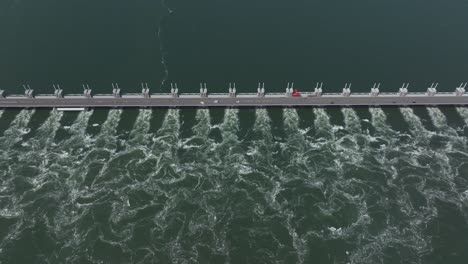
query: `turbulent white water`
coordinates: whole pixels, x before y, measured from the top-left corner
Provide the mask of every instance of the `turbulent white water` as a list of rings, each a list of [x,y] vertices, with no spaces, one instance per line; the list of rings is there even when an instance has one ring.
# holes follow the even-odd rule
[[[357,133],[361,132],[361,121],[359,117],[357,115],[354,109],[345,107],[347,108],[342,108],[342,112],[344,116],[344,120],[346,127],[347,130],[352,133]]]
[[[5,131],[1,141],[0,142],[2,150],[9,150],[12,146],[22,140],[22,137],[26,134],[30,132],[30,130],[27,126],[31,118],[35,111],[27,110],[22,110],[16,117],[16,119],[10,124],[9,128]],[[7,153],[4,151],[3,154]]]
[[[387,123],[387,117],[384,111],[379,107],[370,107],[369,110],[372,116],[372,124],[373,126],[378,132],[383,133],[390,131],[392,131],[390,127]]]
[[[467,226],[468,179],[468,152],[465,138],[449,125],[445,116],[438,108],[427,108],[436,131],[427,130],[411,108],[402,108],[401,112],[410,130],[406,132],[396,131],[390,126],[384,108],[369,108],[374,133],[363,132],[360,118],[352,108],[342,108],[345,126],[341,128],[332,123],[325,109],[314,108],[314,127],[302,130],[299,126],[300,118],[295,108],[286,108],[282,112],[284,136],[275,135],[269,111],[261,108],[255,110],[255,121],[246,137],[241,138],[239,110],[226,108],[222,124],[212,125],[209,109],[198,109],[191,135],[185,139],[181,135],[181,109],[169,109],[159,130],[154,134],[149,130],[153,110],[141,109],[128,139],[119,136],[117,129],[123,110],[111,110],[99,133],[93,137],[85,132],[93,111],[80,113],[63,138],[57,138],[63,113],[52,111],[38,129],[30,132],[28,126],[33,112],[25,110],[19,113],[2,136],[2,141],[0,201],[0,219],[7,226],[0,242],[2,259],[12,260],[19,242],[39,259],[50,262],[82,263],[84,259],[96,262],[117,262],[146,263],[153,260],[174,263],[207,263],[212,257],[224,263],[273,262],[287,259],[294,263],[383,263],[387,260],[412,263],[424,263],[441,247],[437,229],[444,228],[455,218],[459,226]],[[39,253],[29,241],[40,241],[44,245]],[[220,131],[221,139],[216,141],[212,134]],[[44,234],[39,237],[31,235],[30,230]],[[31,138],[24,141],[22,136],[31,132]]]
[[[460,115],[465,121],[465,122],[468,126],[468,108],[466,107],[456,107],[457,111]]]
[[[131,144],[143,144],[141,145],[147,144],[150,139],[149,131],[150,127],[150,122],[152,115],[152,110],[150,109],[141,109],[139,113],[136,121],[132,130],[130,134],[130,140],[129,140]]]
[[[314,108],[314,112],[315,118],[314,123],[315,129],[319,135],[328,135],[332,134],[332,126],[330,122],[330,119],[325,110],[326,109],[320,108]]]

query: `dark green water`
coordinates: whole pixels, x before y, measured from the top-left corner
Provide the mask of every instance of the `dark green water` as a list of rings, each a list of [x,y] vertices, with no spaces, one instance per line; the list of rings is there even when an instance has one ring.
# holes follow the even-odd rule
[[[403,108],[191,109],[125,109],[97,110],[80,113],[64,113],[47,110],[0,110],[0,263],[466,263],[468,259],[468,108],[428,108]],[[63,1],[1,0],[0,8],[0,88],[19,93],[21,84],[28,83],[39,92],[51,91],[51,83],[58,83],[69,92],[80,92],[80,83],[89,82],[96,92],[109,92],[111,82],[119,82],[126,92],[137,92],[140,81],[148,82],[153,92],[167,90],[168,81],[178,81],[181,91],[196,92],[200,81],[207,82],[211,91],[224,92],[228,82],[237,81],[240,92],[254,91],[257,81],[265,81],[267,91],[281,91],[289,80],[304,90],[311,89],[316,80],[325,81],[325,91],[339,91],[345,82],[352,81],[354,91],[368,91],[372,82],[381,81],[384,91],[395,91],[402,82],[412,82],[411,90],[423,91],[431,81],[440,81],[440,91],[452,91],[459,82],[466,80],[468,38],[466,33],[468,4],[464,1],[288,1],[136,1]]]

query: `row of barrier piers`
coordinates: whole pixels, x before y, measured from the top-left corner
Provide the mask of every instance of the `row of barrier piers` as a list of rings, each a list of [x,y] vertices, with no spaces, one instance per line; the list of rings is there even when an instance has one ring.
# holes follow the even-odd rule
[[[285,97],[300,97],[301,95],[299,91],[294,89],[294,83],[288,83],[286,88]],[[455,88],[455,96],[461,96],[465,95],[466,89],[468,83],[464,82]],[[112,96],[116,98],[121,98],[122,96],[121,90],[117,83],[112,83]],[[141,91],[142,98],[151,98],[150,90],[147,83],[142,83],[141,86],[142,90]],[[29,85],[22,85],[25,91],[23,95],[27,98],[35,98],[34,91]],[[438,83],[433,83],[428,87],[426,92],[427,96],[435,96],[437,93],[437,89]],[[374,84],[370,91],[369,95],[373,97],[379,96],[380,92],[380,83],[374,83]],[[87,98],[93,98],[92,90],[88,84],[82,85],[83,91],[83,96]],[[54,96],[57,98],[64,98],[63,90],[59,85],[55,84],[53,85],[54,91]],[[319,97],[322,96],[323,90],[323,83],[317,83],[315,89],[311,95]],[[406,96],[408,92],[409,83],[404,83],[397,92],[398,96]],[[265,83],[258,83],[257,92],[257,97],[265,97]],[[341,95],[348,98],[351,94],[351,83],[346,83],[344,88],[342,90]],[[175,84],[171,83],[171,88],[170,93],[171,97],[175,98],[179,97],[179,92],[176,82]],[[237,95],[235,83],[229,83],[228,93],[229,97],[236,97]],[[208,97],[207,83],[200,83],[200,97]],[[6,98],[5,90],[0,90],[0,98]]]
[[[341,93],[323,93],[323,83],[317,83],[313,91],[300,91],[294,87],[294,83],[288,83],[284,93],[265,93],[265,83],[258,84],[256,93],[237,93],[236,83],[229,83],[228,93],[213,93],[209,94],[206,83],[200,84],[200,93],[180,93],[177,84],[171,84],[170,93],[151,93],[147,83],[141,84],[141,93],[122,93],[122,89],[116,83],[112,83],[112,94],[93,94],[89,85],[83,85],[83,94],[64,94],[64,90],[57,84],[53,84],[54,94],[34,94],[34,90],[28,85],[23,86],[25,90],[24,95],[5,95],[5,91],[0,91],[0,108],[41,108],[74,109],[125,107],[263,107],[318,106],[374,106],[449,105],[463,105],[468,106],[468,96],[465,91],[468,83],[464,82],[455,88],[454,92],[437,92],[438,83],[432,83],[425,92],[408,92],[409,84],[405,83],[395,93],[380,92],[380,83],[374,83],[368,93],[351,93],[351,83],[346,83]]]

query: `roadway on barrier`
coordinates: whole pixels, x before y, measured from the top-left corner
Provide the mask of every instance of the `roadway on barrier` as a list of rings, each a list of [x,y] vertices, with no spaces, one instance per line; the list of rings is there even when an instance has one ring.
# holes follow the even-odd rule
[[[168,94],[160,94],[154,95],[150,98],[145,98],[141,95],[137,94],[124,95],[119,98],[114,97],[111,95],[97,95],[92,98],[86,98],[81,95],[69,95],[62,98],[56,98],[51,95],[39,95],[34,98],[27,98],[23,96],[10,96],[0,99],[0,108],[54,108],[59,107],[63,108],[72,107],[101,108],[124,107],[258,107],[281,106],[389,106],[426,105],[468,105],[468,95],[457,96],[453,93],[438,93],[433,96],[429,96],[424,93],[409,93],[405,96],[400,96],[397,94],[393,93],[391,94],[381,94],[377,96],[371,96],[368,94],[352,94],[349,96],[344,96],[340,94],[324,94],[321,96],[316,96],[304,94],[300,97],[287,97],[283,94],[268,94],[263,97],[259,97],[255,94],[240,94],[236,97],[230,97],[226,94],[213,94],[206,97],[201,97],[196,94],[183,94],[176,98],[173,97]]]

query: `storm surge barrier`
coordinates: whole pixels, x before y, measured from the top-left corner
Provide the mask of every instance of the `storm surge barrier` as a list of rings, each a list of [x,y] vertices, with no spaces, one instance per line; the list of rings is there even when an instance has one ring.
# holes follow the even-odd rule
[[[351,93],[351,84],[346,84],[341,93],[322,93],[322,83],[318,83],[313,92],[300,92],[288,83],[285,93],[266,93],[264,85],[259,83],[256,93],[237,93],[235,85],[230,84],[228,93],[209,93],[205,84],[200,84],[200,93],[180,93],[176,85],[171,84],[170,93],[157,93],[151,94],[147,84],[142,84],[142,93],[135,93],[123,94],[117,84],[113,84],[112,94],[93,94],[89,86],[83,85],[83,94],[64,95],[63,91],[58,85],[54,85],[54,94],[41,94],[35,95],[33,90],[28,86],[24,86],[25,91],[24,95],[5,95],[4,91],[0,89],[0,108],[58,108],[79,110],[88,108],[135,107],[263,107],[286,106],[390,106],[433,105],[468,105],[468,95],[464,92],[468,83],[462,83],[452,92],[437,92],[438,83],[434,83],[424,92],[408,92],[408,83],[403,84],[396,93],[380,93],[380,84],[374,84],[369,93]]]

